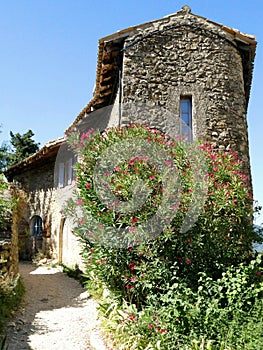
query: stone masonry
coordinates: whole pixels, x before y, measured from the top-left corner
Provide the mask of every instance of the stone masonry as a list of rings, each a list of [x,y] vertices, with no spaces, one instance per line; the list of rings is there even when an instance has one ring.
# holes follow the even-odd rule
[[[219,27],[191,14],[189,8],[184,8],[174,16],[170,16],[155,22],[144,29],[140,29],[126,39],[124,45],[123,72],[123,104],[136,103],[136,111],[132,113],[123,112],[121,121],[123,125],[133,122],[146,124],[160,129],[171,134],[173,129],[172,136],[179,135],[180,96],[191,96],[193,104],[193,134],[195,139],[202,139],[209,142],[215,147],[225,151],[231,150],[236,151],[244,162],[246,173],[250,176],[247,126],[246,115],[247,101],[248,97],[245,90],[243,58],[239,47],[234,37]]]

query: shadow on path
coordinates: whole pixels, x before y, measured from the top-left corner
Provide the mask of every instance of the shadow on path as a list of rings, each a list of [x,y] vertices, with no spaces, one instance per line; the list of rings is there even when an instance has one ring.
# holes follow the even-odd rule
[[[15,317],[9,324],[7,334],[8,350],[73,350],[71,349],[85,350],[92,348],[88,345],[91,331],[98,327],[96,305],[93,300],[88,298],[88,294],[81,286],[78,281],[68,277],[58,268],[53,268],[45,266],[36,267],[29,263],[20,263],[20,271],[26,291],[22,305]],[[98,349],[106,349],[102,343]]]

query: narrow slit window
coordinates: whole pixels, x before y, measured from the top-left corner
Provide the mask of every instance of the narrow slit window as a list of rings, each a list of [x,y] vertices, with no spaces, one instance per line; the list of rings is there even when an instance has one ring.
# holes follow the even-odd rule
[[[64,187],[64,180],[65,168],[65,164],[63,163],[59,163],[58,176],[58,187],[60,188]]]
[[[71,185],[73,176],[73,160],[74,159],[70,158],[67,163],[67,169],[68,167],[67,176],[67,185]]]
[[[187,141],[191,141],[192,139],[192,100],[191,96],[186,96],[188,97],[181,97],[180,102],[180,134],[183,139]]]
[[[42,221],[41,217],[37,216],[35,216],[32,218],[31,225],[31,232],[33,237],[42,237]]]

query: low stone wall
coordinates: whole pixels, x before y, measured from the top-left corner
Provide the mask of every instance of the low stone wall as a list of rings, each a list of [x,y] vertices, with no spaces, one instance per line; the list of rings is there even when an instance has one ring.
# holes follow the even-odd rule
[[[13,210],[12,214],[10,213],[9,223],[5,232],[0,232],[0,276],[14,275],[15,277],[18,273],[18,235],[17,230],[15,230],[17,219],[17,205]],[[14,196],[15,190],[10,184],[9,188],[8,193],[9,198],[17,198]]]
[[[16,259],[15,260],[14,250],[12,249],[12,245],[11,240],[1,240],[0,243],[0,272],[2,275],[11,274],[16,274],[17,272]]]

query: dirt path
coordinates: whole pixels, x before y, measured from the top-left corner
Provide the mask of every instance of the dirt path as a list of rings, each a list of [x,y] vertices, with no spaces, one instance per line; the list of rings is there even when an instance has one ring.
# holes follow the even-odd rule
[[[26,290],[24,301],[21,308],[17,313],[14,319],[9,324],[7,332],[8,350],[86,350],[90,349],[99,350],[104,350],[108,349],[103,342],[101,336],[97,319],[96,303],[88,297],[87,293],[80,285],[77,281],[62,273],[60,268],[44,266],[36,267],[29,263],[22,263],[20,266],[20,273],[23,279]]]

